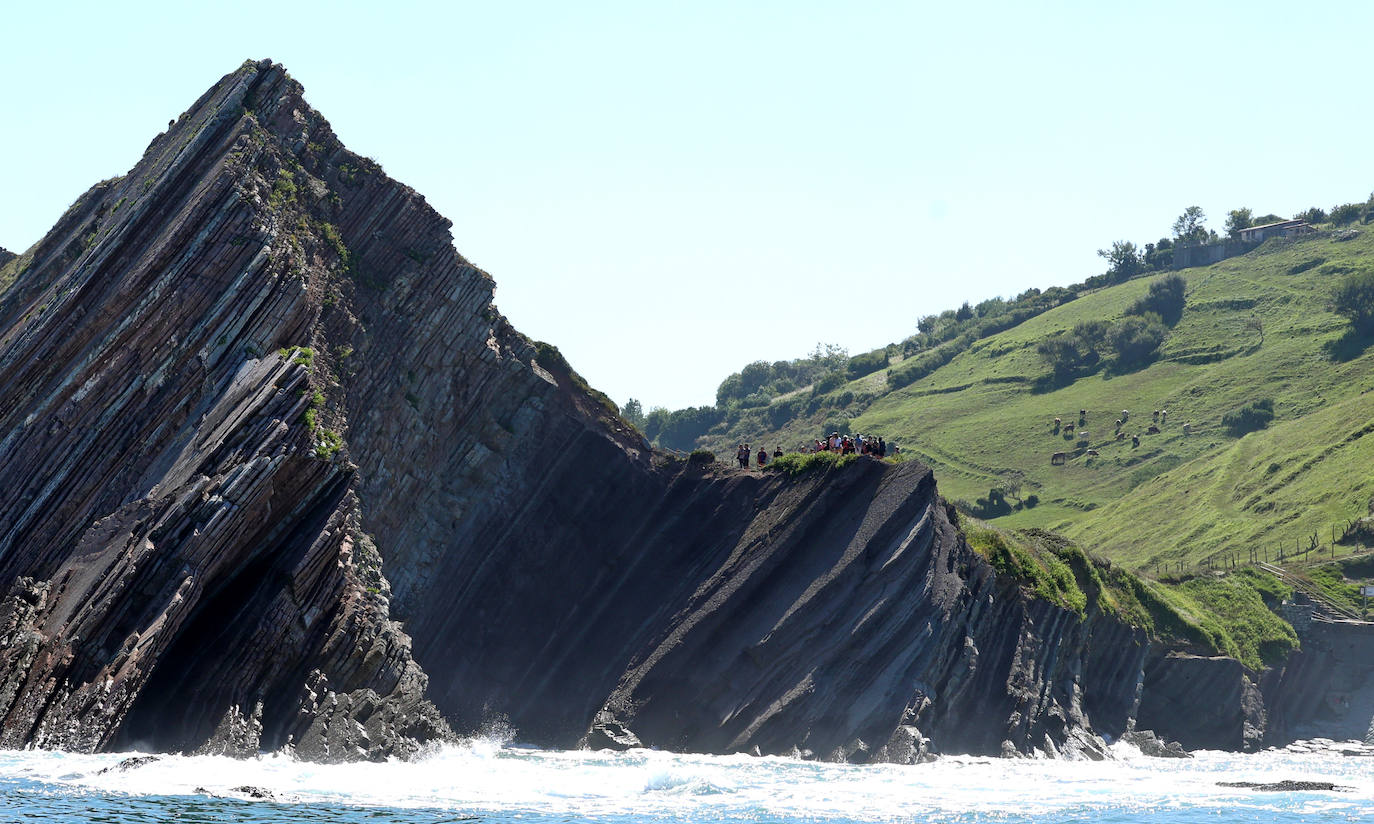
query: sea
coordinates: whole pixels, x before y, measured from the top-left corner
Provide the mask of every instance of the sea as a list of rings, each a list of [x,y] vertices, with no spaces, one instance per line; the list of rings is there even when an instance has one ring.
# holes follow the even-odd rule
[[[1374,822],[1374,748],[1354,742],[1316,741],[1253,754],[1199,752],[1189,759],[1150,759],[1124,744],[1115,745],[1109,762],[953,757],[915,766],[843,765],[774,757],[691,755],[642,750],[621,753],[530,749],[495,739],[478,739],[434,750],[418,761],[319,765],[279,754],[246,759],[168,755],[140,759],[133,753],[91,755],[40,751],[0,751],[0,822],[402,822],[424,824],[439,822],[766,822],[1158,822],[1162,824],[1248,822]],[[1269,791],[1224,783],[1274,784],[1286,781],[1325,782],[1337,788]]]

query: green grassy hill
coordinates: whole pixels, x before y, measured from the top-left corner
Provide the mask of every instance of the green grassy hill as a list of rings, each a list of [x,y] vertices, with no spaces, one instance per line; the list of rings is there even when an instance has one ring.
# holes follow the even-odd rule
[[[1118,321],[1158,275],[1087,292],[999,334],[979,340],[930,376],[890,391],[885,376],[901,362],[832,390],[816,412],[790,417],[779,413],[786,398],[774,398],[771,406],[714,428],[699,444],[728,457],[739,440],[787,449],[818,436],[838,419],[854,432],[879,434],[935,467],[944,496],[973,503],[991,488],[1021,482],[1021,498],[1036,495],[1041,503],[991,520],[1002,527],[1049,527],[1122,564],[1151,572],[1160,563],[1192,565],[1258,549],[1272,557],[1278,546],[1307,548],[1314,533],[1329,554],[1332,525],[1364,515],[1374,489],[1374,424],[1374,347],[1347,334],[1348,322],[1330,310],[1332,289],[1342,275],[1374,268],[1374,229],[1271,241],[1248,255],[1179,273],[1186,279],[1186,309],[1153,364],[1121,375],[1104,369],[1056,388],[1036,346],[1086,320]],[[1261,398],[1273,400],[1274,422],[1266,429],[1236,438],[1221,425],[1223,414]],[[1053,433],[1053,418],[1075,423],[1085,408],[1089,440]],[[1142,436],[1139,445],[1113,437],[1122,409],[1131,411],[1122,431]],[[1146,434],[1153,409],[1169,412],[1159,434]],[[1052,453],[1067,452],[1065,466],[1051,466]]]

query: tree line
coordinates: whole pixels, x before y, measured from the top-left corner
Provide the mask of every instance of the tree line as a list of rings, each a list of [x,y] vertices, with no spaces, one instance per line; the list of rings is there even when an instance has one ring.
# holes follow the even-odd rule
[[[672,449],[691,451],[699,438],[716,428],[723,434],[736,425],[781,427],[798,416],[825,412],[826,429],[840,429],[883,391],[840,391],[847,383],[886,368],[885,389],[898,389],[926,377],[983,338],[1002,332],[1092,290],[1171,270],[1176,248],[1218,243],[1222,236],[1207,227],[1203,209],[1190,205],[1172,222],[1170,235],[1140,247],[1125,239],[1097,252],[1107,263],[1107,270],[1068,287],[1031,288],[1012,298],[995,297],[918,318],[915,333],[897,343],[853,356],[841,345],[820,343],[807,356],[791,360],[753,362],[725,378],[717,388],[715,404],[672,410],[656,406],[646,412],[639,401],[631,397],[621,414],[651,441]],[[1169,331],[1182,317],[1184,280],[1178,275],[1161,278],[1118,322],[1088,321],[1063,334],[1042,341],[1037,350],[1057,383],[1103,368],[1124,371],[1142,367],[1155,359]],[[1374,334],[1374,272],[1350,276],[1334,298],[1333,310],[1349,317],[1360,334]],[[1326,223],[1338,227],[1374,219],[1373,193],[1366,202],[1339,204],[1328,211],[1314,206],[1293,216],[1311,224]],[[1256,216],[1250,208],[1229,210],[1223,229],[1233,239],[1245,229],[1285,219],[1273,213]]]

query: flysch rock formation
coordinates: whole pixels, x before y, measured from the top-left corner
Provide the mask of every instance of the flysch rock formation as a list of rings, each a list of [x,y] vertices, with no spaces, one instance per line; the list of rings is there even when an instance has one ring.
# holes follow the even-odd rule
[[[93,186],[37,245],[0,266],[0,723],[0,745],[96,750],[129,748],[244,754],[284,747],[322,761],[402,756],[497,721],[516,727],[520,739],[549,746],[634,746],[910,762],[941,752],[1100,755],[1104,738],[1130,732],[1144,695],[1173,689],[1144,633],[1090,610],[1084,617],[1030,597],[968,549],[925,466],[863,459],[842,469],[802,474],[732,472],[658,456],[552,348],[520,336],[492,306],[493,280],[454,251],[449,222],[372,162],[347,151],[281,66],[261,60],[227,75],[156,139],[128,175]]]

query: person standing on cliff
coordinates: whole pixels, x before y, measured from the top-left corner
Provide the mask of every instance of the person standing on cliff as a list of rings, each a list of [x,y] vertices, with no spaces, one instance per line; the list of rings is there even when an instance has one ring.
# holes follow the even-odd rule
[[[757,455],[757,463],[759,468],[762,468],[767,464],[768,456],[765,448],[761,446]]]

